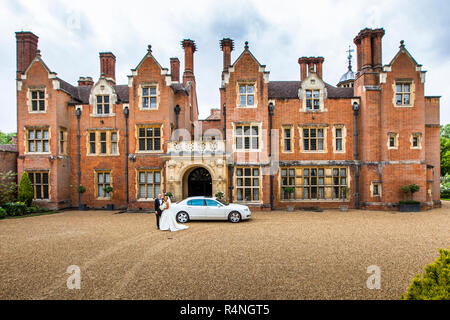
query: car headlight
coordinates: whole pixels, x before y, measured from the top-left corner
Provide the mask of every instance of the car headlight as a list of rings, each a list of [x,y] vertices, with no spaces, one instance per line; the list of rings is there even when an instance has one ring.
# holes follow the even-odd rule
[[[249,212],[249,209],[247,208],[244,209],[245,212]]]

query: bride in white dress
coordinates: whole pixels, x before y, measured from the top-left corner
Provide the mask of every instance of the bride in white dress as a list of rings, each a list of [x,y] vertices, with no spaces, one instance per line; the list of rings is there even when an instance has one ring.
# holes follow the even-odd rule
[[[171,232],[187,229],[190,227],[184,225],[178,224],[176,220],[176,213],[172,206],[171,201],[169,197],[165,196],[164,201],[160,208],[162,210],[163,210],[160,223],[160,230],[168,230],[173,231]]]

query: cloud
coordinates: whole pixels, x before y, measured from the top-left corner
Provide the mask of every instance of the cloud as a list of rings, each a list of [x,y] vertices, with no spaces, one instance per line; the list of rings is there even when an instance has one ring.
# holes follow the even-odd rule
[[[195,71],[197,82],[199,108],[201,117],[208,116],[210,108],[219,106],[219,91],[222,62],[219,40],[225,36],[235,39],[235,49],[232,53],[232,60],[236,59],[243,50],[245,40],[249,41],[250,49],[260,63],[267,65],[272,80],[299,80],[299,67],[297,61],[300,56],[325,56],[324,77],[329,84],[336,84],[347,67],[346,51],[360,29],[367,27],[385,27],[386,33],[383,42],[383,62],[388,63],[397,52],[400,40],[405,40],[407,48],[427,72],[426,94],[443,96],[441,103],[441,123],[450,123],[449,90],[446,77],[450,73],[449,54],[450,23],[447,17],[450,7],[450,3],[443,0],[421,2],[380,0],[368,6],[366,2],[353,0],[279,1],[210,1],[204,0],[189,2],[176,0],[166,1],[132,1],[122,2],[82,0],[76,1],[20,0],[0,2],[0,60],[0,85],[2,89],[4,105],[4,115],[0,120],[0,131],[15,131],[15,31],[31,30],[40,37],[39,44],[44,59],[49,67],[65,80],[75,84],[79,76],[99,77],[99,64],[98,51],[113,51],[117,58],[117,82],[126,83],[126,77],[146,53],[147,45],[152,45],[154,55],[163,67],[169,67],[169,57],[178,56],[183,66],[184,54],[179,42],[185,38],[195,39],[199,49],[195,54]]]

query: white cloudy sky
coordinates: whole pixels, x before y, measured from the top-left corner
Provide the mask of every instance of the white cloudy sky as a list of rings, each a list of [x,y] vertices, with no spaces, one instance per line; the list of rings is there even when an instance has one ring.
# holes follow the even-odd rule
[[[82,76],[99,77],[99,51],[112,51],[117,57],[116,74],[117,82],[125,84],[131,68],[135,67],[146,52],[147,45],[151,43],[154,55],[163,66],[169,67],[169,57],[178,56],[183,66],[184,54],[179,42],[185,38],[195,39],[198,47],[195,57],[194,67],[196,75],[200,114],[201,119],[209,115],[209,109],[219,105],[220,73],[222,69],[222,56],[218,41],[227,36],[235,40],[235,50],[232,54],[233,62],[243,49],[244,41],[249,41],[250,49],[261,63],[267,65],[271,80],[299,80],[299,66],[297,61],[300,56],[325,56],[324,77],[327,82],[335,85],[347,68],[346,51],[359,30],[366,27],[383,27],[386,31],[383,43],[383,63],[388,63],[397,52],[400,40],[404,39],[408,49],[427,72],[426,95],[441,95],[441,124],[450,123],[448,76],[450,72],[450,23],[447,17],[450,7],[450,1],[378,0],[376,6],[367,1],[340,0],[290,1],[275,0],[235,1],[131,1],[98,1],[0,0],[0,88],[2,96],[2,115],[0,119],[0,130],[6,132],[16,131],[15,56],[15,31],[31,31],[39,36],[39,46],[46,64],[63,79],[73,84]]]

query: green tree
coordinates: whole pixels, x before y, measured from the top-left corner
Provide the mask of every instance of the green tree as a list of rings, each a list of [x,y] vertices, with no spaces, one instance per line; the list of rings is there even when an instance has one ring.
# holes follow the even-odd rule
[[[440,135],[441,137],[450,138],[450,124],[448,124],[444,126],[440,126]]]
[[[23,172],[20,182],[19,186],[18,199],[20,202],[24,202],[27,206],[31,206],[34,195],[34,190],[30,180],[27,172]]]
[[[440,142],[440,148],[441,168],[441,176],[445,176],[448,173],[450,173],[450,138],[445,137],[441,135]]]
[[[0,131],[0,144],[12,144],[12,137],[16,135],[16,133],[4,133]]]
[[[440,257],[433,263],[425,267],[425,272],[422,278],[418,275],[414,278],[406,294],[401,297],[404,300],[450,300],[450,250],[440,249]]]

